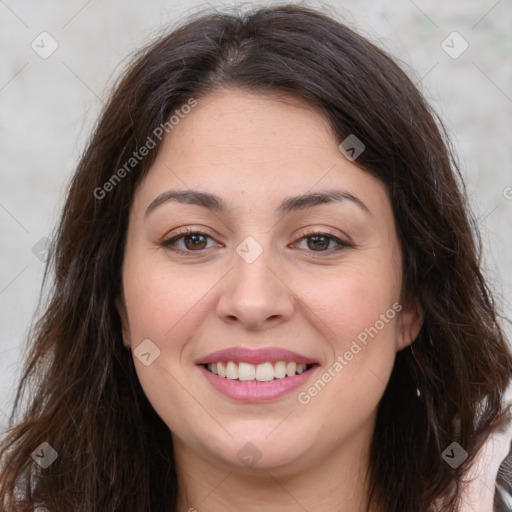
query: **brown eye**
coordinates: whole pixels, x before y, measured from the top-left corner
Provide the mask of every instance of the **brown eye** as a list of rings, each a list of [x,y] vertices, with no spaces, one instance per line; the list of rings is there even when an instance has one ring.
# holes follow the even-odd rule
[[[306,240],[306,245],[307,249],[311,252],[328,252],[335,251],[350,247],[350,245],[332,234],[328,233],[311,233],[313,234],[308,234],[300,239],[299,244]],[[334,246],[329,247],[330,243],[334,241]]]
[[[200,232],[186,231],[170,238],[162,242],[161,246],[169,248],[174,251],[183,253],[200,252],[200,251],[208,248],[207,245],[208,239],[214,240],[209,235]],[[182,242],[181,247],[180,242]]]
[[[322,251],[323,250],[328,249],[330,241],[329,237],[328,237],[321,235],[314,235],[316,236],[311,236],[307,237],[308,240],[307,244],[309,249],[317,250],[317,249]]]
[[[183,236],[184,244],[186,248],[191,250],[200,249],[204,249],[206,246],[206,236],[198,234],[189,235]]]

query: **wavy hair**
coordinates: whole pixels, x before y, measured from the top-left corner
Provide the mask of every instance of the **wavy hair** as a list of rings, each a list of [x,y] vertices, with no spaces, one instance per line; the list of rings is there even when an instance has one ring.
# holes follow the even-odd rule
[[[463,182],[444,125],[400,66],[387,53],[332,16],[305,6],[285,4],[239,12],[199,13],[136,54],[115,86],[75,171],[55,234],[43,282],[53,275],[46,306],[30,332],[30,343],[7,431],[0,447],[0,507],[7,512],[45,507],[51,512],[69,511],[150,512],[176,510],[177,478],[170,431],[148,402],[138,381],[130,351],[123,346],[120,321],[115,304],[121,292],[121,273],[129,210],[137,188],[153,162],[160,143],[99,200],[97,191],[181,105],[217,90],[234,88],[268,94],[290,94],[303,99],[326,116],[338,143],[353,133],[367,146],[355,163],[385,184],[391,200],[403,256],[403,294],[424,313],[424,322],[414,345],[398,352],[391,377],[378,408],[376,425],[370,452],[368,509],[377,505],[387,512],[455,511],[461,502],[463,476],[489,435],[508,418],[503,396],[512,372],[512,355],[504,337],[496,307],[480,269],[481,244],[476,221],[469,209]],[[35,463],[30,454],[45,440],[58,452],[58,458],[45,470]],[[455,441],[469,454],[466,460],[454,469],[443,460],[442,452]]]

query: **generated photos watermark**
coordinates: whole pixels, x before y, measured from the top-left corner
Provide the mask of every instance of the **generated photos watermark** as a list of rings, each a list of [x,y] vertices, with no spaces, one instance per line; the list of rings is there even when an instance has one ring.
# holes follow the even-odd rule
[[[180,108],[175,110],[175,114],[171,116],[169,120],[161,124],[153,130],[152,135],[148,136],[144,144],[136,150],[132,155],[101,187],[97,187],[94,191],[94,196],[97,200],[101,200],[119,184],[122,180],[129,173],[156,147],[157,143],[155,140],[161,141],[164,135],[164,132],[168,134],[198,103],[196,99],[191,98]]]
[[[160,356],[161,352],[157,345],[149,339],[145,339],[134,349],[134,354],[141,362],[144,366],[149,366]]]
[[[31,457],[41,468],[46,469],[58,458],[58,454],[56,450],[47,442],[43,442],[32,452]]]
[[[303,405],[309,404],[313,398],[331,382],[354,358],[367,345],[368,337],[373,339],[396,315],[396,314],[402,310],[402,305],[398,303],[394,303],[385,313],[380,315],[379,320],[376,321],[373,326],[366,328],[357,335],[357,340],[353,340],[349,349],[345,351],[342,355],[338,355],[336,361],[305,391],[301,391],[298,395],[298,401]],[[360,342],[363,346],[359,346]]]
[[[350,134],[339,144],[338,148],[346,158],[350,161],[355,161],[364,151],[366,147],[364,143],[354,134]]]

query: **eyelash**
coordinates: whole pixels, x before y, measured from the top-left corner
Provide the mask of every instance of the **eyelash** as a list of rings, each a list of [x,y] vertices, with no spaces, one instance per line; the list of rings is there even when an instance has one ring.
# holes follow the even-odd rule
[[[171,245],[186,236],[195,235],[200,235],[208,238],[213,239],[211,236],[203,232],[198,231],[191,228],[185,228],[175,235],[161,242],[162,247],[168,248],[174,252],[188,256],[191,256],[195,253],[201,253],[207,249],[203,249],[195,251],[178,249]],[[299,243],[306,239],[318,236],[325,237],[335,241],[338,245],[337,247],[320,251],[307,251],[316,254],[314,253],[324,254],[332,254],[332,252],[336,252],[353,246],[342,240],[330,232],[315,232],[317,231],[304,234],[299,240]]]

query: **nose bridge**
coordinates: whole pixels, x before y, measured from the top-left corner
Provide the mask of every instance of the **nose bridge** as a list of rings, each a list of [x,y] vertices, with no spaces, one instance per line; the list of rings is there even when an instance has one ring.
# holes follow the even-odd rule
[[[255,305],[259,302],[264,303],[268,305],[270,300],[276,293],[276,285],[273,281],[274,274],[268,269],[272,267],[272,255],[270,245],[266,239],[265,247],[252,236],[247,236],[236,248],[236,254],[233,261],[235,274],[233,281],[233,285],[238,298],[246,301],[252,297],[252,301]],[[261,241],[263,237],[259,237]]]
[[[223,291],[218,310],[219,315],[225,318],[237,319],[244,324],[254,326],[262,325],[269,319],[286,319],[292,314],[293,310],[292,294],[285,284],[285,279],[279,277],[276,268],[276,262],[269,244],[263,246],[254,236],[248,236],[237,246],[233,255],[233,269]]]

